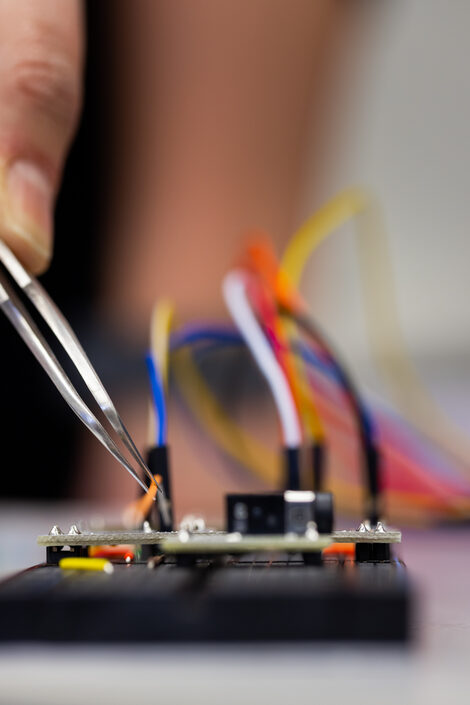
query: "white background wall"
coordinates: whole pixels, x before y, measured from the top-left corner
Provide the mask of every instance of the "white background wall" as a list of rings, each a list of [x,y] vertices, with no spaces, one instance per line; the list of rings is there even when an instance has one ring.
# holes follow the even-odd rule
[[[467,303],[470,293],[470,51],[470,3],[466,0],[408,0],[392,3],[379,12],[374,7],[374,21],[360,19],[364,26],[360,41],[367,43],[349,89],[341,88],[344,104],[343,131],[337,135],[341,148],[336,150],[335,164],[323,194],[307,190],[302,209],[304,217],[336,191],[350,184],[359,183],[372,187],[379,196],[386,213],[401,319],[410,350],[419,361],[427,358],[470,359],[470,312]],[[306,288],[317,316],[342,348],[357,364],[367,359],[368,352],[361,308],[354,240],[351,229],[346,228],[324,246],[309,267]]]

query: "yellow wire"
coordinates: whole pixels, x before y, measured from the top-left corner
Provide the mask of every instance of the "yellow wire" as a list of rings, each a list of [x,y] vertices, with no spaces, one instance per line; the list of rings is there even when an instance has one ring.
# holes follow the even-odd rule
[[[374,359],[387,380],[392,399],[402,414],[426,435],[466,466],[470,461],[470,439],[446,417],[445,413],[439,408],[421,380],[418,372],[408,353],[405,338],[401,327],[395,298],[390,255],[384,221],[379,205],[372,201],[370,207],[358,218],[357,241],[364,302],[369,338]]]
[[[283,352],[283,361],[286,366],[287,378],[293,389],[295,402],[298,408],[303,427],[310,439],[320,443],[324,442],[325,434],[321,418],[317,410],[313,392],[306,394],[302,392],[302,382],[307,383],[306,370],[302,360],[295,356],[290,349]],[[280,267],[278,260],[271,242],[265,233],[256,232],[247,250],[250,266],[254,268],[274,299],[278,300],[281,294],[291,301],[292,287],[289,282],[283,281],[284,274]],[[282,343],[289,340],[297,335],[297,325],[276,315],[277,336]]]
[[[306,262],[318,245],[334,231],[354,216],[364,211],[368,204],[370,198],[360,189],[353,188],[339,194],[325,205],[306,221],[294,235],[289,242],[284,253],[281,264],[282,269],[286,272],[292,284],[298,288]]]
[[[169,369],[169,359],[170,337],[171,328],[174,317],[174,307],[171,301],[163,299],[156,302],[151,317],[150,342],[152,355],[156,361],[163,382],[165,393],[168,389]]]
[[[281,473],[280,460],[279,456],[254,438],[231,419],[213,394],[198,370],[189,351],[181,348],[173,354],[175,377],[176,384],[189,409],[219,446],[229,455],[241,464],[249,469],[262,480],[271,485],[278,484]]]
[[[310,439],[318,443],[324,442],[325,438],[325,433],[323,424],[315,402],[315,394],[308,382],[306,367],[300,357],[293,355],[291,351],[289,355],[289,360],[292,370],[290,377],[295,388],[295,393],[299,403],[302,422],[308,434]],[[297,333],[295,324],[286,320],[283,322],[279,316],[279,325],[284,328],[286,340],[290,340]]]
[[[442,517],[451,515],[454,519],[464,519],[470,517],[470,498],[449,495],[441,499],[416,492],[387,489],[386,500],[388,508],[392,511],[395,518],[412,518],[415,514],[422,523],[423,518],[418,507],[426,507],[435,512],[438,508]],[[359,499],[362,495],[362,489],[359,484],[357,486],[339,479],[334,471],[329,473],[328,479],[329,489],[335,496],[335,503],[338,499],[342,511],[350,511],[353,506],[358,506]],[[311,387],[308,382],[301,382],[303,394],[307,395]],[[411,511],[412,505],[416,504],[416,512]],[[399,502],[407,503],[405,507],[400,507]],[[355,488],[353,493],[351,495],[351,488]],[[330,410],[337,407],[330,406]]]
[[[230,419],[200,374],[189,350],[180,350],[175,353],[175,378],[183,398],[194,415],[223,450],[269,485],[277,484],[281,475],[280,458]],[[338,196],[305,224],[294,237],[287,250],[283,262],[283,267],[292,282],[300,281],[304,264],[300,257],[306,258],[328,236],[329,232],[343,224],[350,217],[364,212],[370,200],[360,189],[353,189]],[[153,310],[151,327],[151,347],[160,369],[164,385],[168,386],[169,354],[169,339],[173,315],[173,307],[169,301],[159,301]],[[377,302],[375,295],[392,277],[381,279],[381,286],[370,278],[370,261],[365,266],[364,279],[366,298],[372,306]],[[409,506],[403,506],[403,501],[407,499],[406,493],[397,493],[398,501],[393,492],[391,504],[395,510],[409,516],[415,511],[413,503],[419,502],[419,495],[409,495]],[[338,504],[344,508],[350,507],[352,485],[332,479],[332,484],[339,493]],[[311,399],[311,391],[307,381],[305,370],[301,365],[302,374],[297,383],[304,414],[309,412],[304,400]],[[375,241],[370,245],[370,235],[365,248],[363,239],[359,238],[360,253],[369,257],[373,256]],[[318,437],[322,432],[312,419],[305,416],[305,421],[314,437]],[[378,363],[382,365],[383,336],[379,336],[380,346],[374,345],[373,350],[376,354]],[[394,323],[399,329],[398,316],[391,316],[382,312],[380,320]],[[397,312],[393,301],[379,302],[379,307]],[[372,324],[370,315],[369,333],[377,333],[377,326]],[[382,268],[374,256],[374,274]],[[462,515],[468,515],[467,503],[463,502]],[[388,261],[383,249],[379,258],[384,259],[388,267]],[[376,233],[378,229],[369,227],[368,233]],[[419,510],[415,513],[423,520]]]
[[[278,456],[233,422],[212,394],[193,361],[191,353],[185,349],[172,354],[174,363],[175,379],[181,394],[191,412],[213,440],[229,455],[269,485],[278,486],[280,475],[280,461]],[[468,499],[451,496],[441,500],[424,494],[387,490],[387,499],[388,515],[396,521],[401,520],[420,525],[442,518],[461,520],[470,517],[470,503]],[[334,492],[335,502],[339,510],[352,515],[357,514],[362,500],[362,490],[359,484],[354,484],[340,479],[334,469],[328,477],[329,490]],[[303,385],[302,394],[309,394],[309,386]]]
[[[162,379],[164,393],[168,393],[169,370],[170,333],[174,316],[174,307],[171,301],[164,299],[156,301],[152,312],[150,324],[150,349],[155,361]],[[148,417],[148,442],[150,446],[154,446],[155,440],[154,432],[155,426],[155,411],[153,406],[150,402]]]
[[[299,286],[306,262],[320,244],[335,230],[353,216],[360,216],[356,221],[356,240],[359,256],[363,297],[366,316],[366,322],[373,360],[388,384],[392,399],[402,414],[406,418],[432,440],[467,466],[470,460],[470,441],[465,434],[450,421],[436,404],[423,384],[406,348],[406,343],[400,323],[395,299],[392,268],[385,227],[380,208],[374,198],[361,189],[353,188],[339,194],[312,216],[294,235],[288,244],[282,260],[282,268],[293,285]]]
[[[277,486],[280,478],[280,461],[278,454],[274,453],[233,422],[215,398],[197,369],[190,351],[182,349],[172,354],[176,383],[185,402],[195,417],[218,445],[229,455],[265,482],[271,486]],[[461,519],[470,517],[470,501],[466,498],[450,497],[442,501],[424,494],[387,490],[387,503],[389,514],[396,520],[401,519],[420,525],[440,517],[445,518]],[[359,485],[344,481],[334,472],[329,474],[329,489],[334,492],[336,504],[339,510],[351,514],[356,514],[362,502],[362,490]],[[307,395],[309,388],[305,387],[302,392]]]
[[[175,364],[175,380],[182,396],[194,415],[223,450],[240,463],[250,468],[252,472],[269,484],[275,483],[280,476],[280,461],[277,455],[257,441],[230,419],[209,388],[194,362],[189,350],[180,350],[175,352],[172,358]],[[169,347],[171,327],[174,315],[174,307],[168,300],[157,301],[152,314],[151,325],[151,351],[157,362],[165,386],[167,389],[169,376]]]

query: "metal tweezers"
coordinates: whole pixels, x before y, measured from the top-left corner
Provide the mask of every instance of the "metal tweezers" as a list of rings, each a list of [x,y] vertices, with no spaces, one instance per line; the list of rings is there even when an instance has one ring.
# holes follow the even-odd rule
[[[97,374],[72,329],[47,293],[35,278],[26,271],[5,243],[0,240],[0,261],[12,278],[42,316],[68,355],[111,426],[120,438],[140,469],[158,489],[162,491],[143,459]],[[3,311],[50,378],[68,404],[85,425],[130,474],[147,493],[148,489],[138,471],[129,463],[105,429],[88,407],[79,394],[26,309],[12,289],[4,272],[0,269],[0,305]],[[163,496],[162,506],[166,504]]]

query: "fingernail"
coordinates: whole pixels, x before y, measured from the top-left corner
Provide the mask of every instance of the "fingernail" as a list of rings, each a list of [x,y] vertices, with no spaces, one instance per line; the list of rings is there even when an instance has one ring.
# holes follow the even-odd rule
[[[13,163],[8,169],[6,181],[8,217],[9,224],[15,234],[27,242],[34,251],[33,255],[38,259],[38,268],[45,265],[50,257],[52,238],[52,228],[53,188],[51,182],[46,173],[33,163],[24,160],[20,160]]]

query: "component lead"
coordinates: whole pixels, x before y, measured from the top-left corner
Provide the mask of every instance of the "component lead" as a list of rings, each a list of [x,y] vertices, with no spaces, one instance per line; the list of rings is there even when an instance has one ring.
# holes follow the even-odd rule
[[[364,533],[372,531],[371,530],[371,525],[369,521],[370,520],[364,520],[366,521],[362,522],[358,528],[358,530],[360,533]]]
[[[189,541],[190,536],[189,532],[185,529],[180,529],[180,531],[178,533],[178,537],[179,541],[185,543]]]
[[[305,537],[310,540],[318,540],[319,536],[316,523],[314,521],[310,521],[309,523],[308,521],[307,527],[305,533]]]
[[[49,532],[49,535],[54,536],[58,535],[62,535],[63,533],[59,526],[58,525],[54,525]]]

